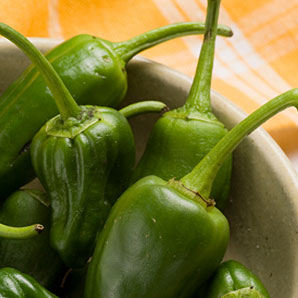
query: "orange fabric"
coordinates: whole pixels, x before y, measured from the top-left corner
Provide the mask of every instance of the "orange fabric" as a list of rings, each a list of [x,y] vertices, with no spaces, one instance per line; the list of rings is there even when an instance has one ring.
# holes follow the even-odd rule
[[[231,26],[235,34],[232,39],[217,38],[216,57],[214,71],[213,88],[233,101],[247,112],[250,112],[273,97],[294,87],[298,87],[298,0],[258,0],[244,1],[222,0],[220,16],[220,22]],[[114,41],[121,41],[143,32],[166,24],[184,21],[204,20],[207,0],[110,0],[15,0],[13,4],[6,0],[0,0],[0,20],[12,26],[27,36],[39,37],[67,38],[80,33],[87,33],[99,36]],[[196,36],[173,40],[146,51],[142,55],[149,58],[174,68],[190,76],[194,76],[198,54],[198,50],[203,38]],[[289,155],[296,151],[298,147],[298,115],[292,110],[287,110],[268,122],[265,127]]]
[[[48,2],[51,0],[27,0],[29,1],[19,0],[10,1],[4,0],[0,0],[0,21],[9,25],[19,31],[23,34],[27,36],[31,36],[48,37]]]

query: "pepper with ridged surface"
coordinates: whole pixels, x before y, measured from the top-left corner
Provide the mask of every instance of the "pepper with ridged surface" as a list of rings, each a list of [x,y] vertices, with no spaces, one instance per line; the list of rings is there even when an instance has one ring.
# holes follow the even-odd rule
[[[57,250],[64,263],[69,267],[83,267],[93,251],[96,235],[103,225],[110,208],[116,199],[125,189],[129,182],[135,159],[135,147],[133,135],[129,124],[125,116],[129,117],[151,111],[158,112],[166,108],[165,103],[148,101],[134,104],[119,111],[112,108],[92,106],[78,106],[58,75],[47,60],[24,36],[5,24],[0,24],[0,33],[18,46],[36,65],[44,77],[54,97],[59,110],[60,114],[47,122],[34,137],[31,146],[31,157],[33,166],[37,175],[49,196],[52,213],[50,237],[52,247]]]
[[[85,34],[76,36],[62,43],[48,53],[47,57],[66,85],[75,100],[82,105],[88,104],[113,107],[117,107],[124,97],[127,87],[126,64],[132,57],[141,51],[172,38],[193,34],[202,34],[206,26],[202,23],[188,22],[190,23],[179,23],[166,26],[147,32],[124,42],[115,43]],[[34,172],[31,165],[29,153],[30,143],[34,135],[46,121],[58,114],[53,95],[36,67],[31,65],[16,81],[11,84],[1,97],[0,106],[0,198],[4,199],[10,193],[34,178]],[[221,26],[218,33],[227,36],[232,36],[231,28]],[[14,137],[18,133],[18,138]]]

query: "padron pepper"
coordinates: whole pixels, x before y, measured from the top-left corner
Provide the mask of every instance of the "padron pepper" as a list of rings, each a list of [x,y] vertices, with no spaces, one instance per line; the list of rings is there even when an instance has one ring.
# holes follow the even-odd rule
[[[227,132],[224,126],[215,116],[212,112],[210,100],[210,93],[213,64],[220,0],[208,0],[207,14],[205,23],[206,29],[194,80],[188,97],[185,104],[181,107],[170,111],[166,113],[156,122],[154,126],[147,144],[146,149],[139,163],[133,176],[133,182],[148,175],[156,175],[166,180],[173,178],[180,179],[194,168],[197,163],[206,155]],[[210,197],[214,198],[219,209],[223,209],[228,197],[232,165],[232,158],[230,155],[224,163],[215,180]]]
[[[293,105],[298,108],[298,89],[294,89],[275,98],[250,115],[227,133],[217,144],[198,164],[191,172],[178,181],[173,179],[166,181],[156,176],[148,176],[139,180],[121,195],[112,209],[104,227],[97,240],[95,251],[88,269],[85,290],[85,298],[133,298],[137,297],[148,298],[181,298],[191,297],[197,288],[209,279],[218,266],[226,250],[229,238],[229,228],[227,219],[214,205],[213,200],[209,197],[212,184],[218,171],[225,159],[236,147],[246,135],[250,133],[266,120],[285,108]]]
[[[220,265],[207,283],[204,288],[197,297],[203,298],[236,297],[252,297],[268,298],[270,297],[268,292],[258,277],[251,271],[239,262],[233,260],[229,260],[224,262]]]
[[[0,297],[3,298],[58,298],[43,287],[33,278],[29,275],[21,272],[13,268],[6,267],[0,269]]]
[[[130,117],[134,115],[150,111],[159,112],[166,107],[164,103],[151,101],[133,104],[119,111],[112,108],[92,106],[78,106],[54,69],[44,56],[23,36],[7,25],[1,24],[1,33],[20,48],[36,65],[44,77],[53,95],[59,110],[60,114],[48,121],[33,138],[31,146],[31,157],[33,166],[37,175],[50,198],[52,214],[50,235],[52,247],[57,250],[65,264],[69,267],[78,267],[83,266],[92,253],[97,233],[101,228],[112,205],[117,198],[126,188],[129,182],[135,160],[135,146],[133,134],[125,116]]]
[[[47,57],[66,85],[75,100],[82,105],[90,104],[104,106],[117,107],[124,97],[127,89],[127,82],[126,65],[130,59],[141,51],[163,42],[177,37],[194,34],[203,34],[205,27],[204,23],[190,22],[188,23],[179,23],[166,26],[144,33],[127,41],[115,43],[86,34],[76,36],[60,44],[48,53]],[[30,141],[43,124],[58,113],[53,97],[41,75],[35,66],[30,66],[18,79],[11,84],[1,97],[0,106],[0,198],[4,198],[17,189],[34,178],[34,172],[31,165],[29,153]],[[232,36],[231,28],[225,26],[220,26],[218,33],[224,36]]]
[[[50,223],[50,214],[49,201],[45,193],[39,190],[26,189],[17,191],[7,198],[2,205],[0,211],[0,222],[8,225],[19,226],[29,225],[32,221],[42,223],[45,228],[42,234],[38,237],[21,240],[4,239],[0,238],[0,268],[5,267],[12,267],[35,278],[41,285],[48,288],[54,286],[64,273],[66,269],[62,261],[56,252],[51,248],[49,239]]]

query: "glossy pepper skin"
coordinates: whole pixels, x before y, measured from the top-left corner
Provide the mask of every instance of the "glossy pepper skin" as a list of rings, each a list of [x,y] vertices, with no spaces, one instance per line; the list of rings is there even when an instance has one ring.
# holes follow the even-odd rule
[[[62,43],[48,53],[47,57],[77,102],[82,105],[89,104],[103,106],[116,107],[123,99],[127,89],[127,83],[126,64],[132,57],[141,51],[162,42],[176,37],[193,34],[203,33],[205,27],[203,23],[190,22],[174,24],[156,29],[145,33],[124,42],[113,43],[109,41],[86,34],[76,36]],[[0,198],[4,198],[17,189],[34,178],[34,172],[31,167],[29,149],[30,142],[35,134],[46,121],[59,113],[55,104],[52,93],[48,89],[47,85],[35,66],[30,66],[18,79],[11,84],[1,97],[0,108]],[[219,33],[229,37],[233,34],[228,27],[222,26]],[[18,138],[14,137],[18,133]]]
[[[165,113],[155,124],[143,155],[136,168],[133,178],[133,182],[148,175],[156,175],[166,180],[173,178],[180,179],[192,170],[196,165],[217,143],[227,132],[223,124],[213,115],[210,102],[210,91],[217,27],[220,1],[209,0],[208,4],[206,22],[206,29],[195,76],[189,95],[184,106]],[[229,192],[231,172],[232,168],[232,157],[228,156],[215,180],[211,194],[211,197],[215,199],[218,208],[223,210],[227,200]]]
[[[57,250],[64,263],[69,267],[83,267],[92,253],[96,237],[103,224],[111,206],[122,191],[127,187],[134,164],[135,154],[135,147],[133,135],[129,124],[125,116],[129,117],[149,111],[159,112],[166,107],[164,103],[148,101],[133,104],[123,108],[120,112],[110,108],[91,106],[78,106],[61,79],[49,62],[32,44],[29,40],[12,28],[4,24],[0,24],[0,32],[17,46],[35,63],[42,74],[54,96],[60,114],[48,121],[33,138],[31,146],[31,157],[33,166],[38,177],[49,195],[52,210],[50,238],[52,247]]]
[[[58,297],[51,293],[43,287],[32,277],[13,268],[0,268],[0,297],[7,298],[56,298]]]
[[[154,126],[147,144],[146,149],[133,175],[133,182],[138,179],[147,175],[156,175],[166,180],[173,178],[180,179],[194,168],[197,163],[208,153],[227,132],[223,125],[217,119],[201,120],[199,118],[189,118],[189,114],[185,113],[185,118],[182,114],[180,110],[177,114],[175,110],[166,113],[156,122]],[[229,156],[218,173],[213,185],[211,197],[215,199],[218,207],[222,210],[226,204],[227,198],[229,193],[232,164],[232,156]]]
[[[221,297],[232,292],[234,292],[236,298],[237,291],[242,290],[246,292],[250,291],[246,289],[253,289],[259,293],[260,297],[268,298],[270,297],[268,292],[258,277],[247,268],[243,265],[236,261],[230,260],[221,264],[213,275],[207,283],[203,292],[196,297],[205,298],[216,298]]]
[[[210,277],[216,265],[224,255],[229,236],[228,222],[222,213],[214,206],[214,202],[210,198],[211,187],[218,171],[226,158],[239,144],[245,137],[271,117],[282,110],[293,105],[298,109],[298,89],[293,89],[271,100],[242,121],[228,132],[217,144],[195,167],[192,171],[179,180],[172,179],[167,182],[157,176],[148,176],[141,179],[124,192],[113,207],[102,231],[99,235],[94,253],[88,269],[84,298],[99,298],[103,297],[124,298],[142,297],[149,298],[164,298],[191,297],[195,294],[196,288],[204,284]]]
[[[83,266],[92,253],[97,232],[101,229],[112,205],[117,198],[127,187],[133,169],[135,154],[134,138],[128,122],[124,116],[114,109],[101,107],[95,108],[85,106],[87,113],[93,114],[94,123],[80,133],[73,136],[67,135],[68,131],[51,129],[51,125],[57,117],[43,126],[32,141],[31,154],[33,165],[37,175],[50,196],[52,213],[50,234],[52,246],[57,250],[65,263],[70,267]]]
[[[217,267],[224,255],[229,237],[229,228],[227,220],[217,208],[208,205],[200,198],[185,190],[174,182],[168,183],[157,176],[149,176],[140,180],[132,186],[117,200],[99,237],[93,257],[89,266],[86,282],[85,293],[85,298],[111,297],[116,298],[123,297],[127,298],[138,297],[149,298],[190,297],[196,288],[197,283],[205,282]],[[179,187],[172,187],[175,183]]]
[[[52,287],[58,279],[59,275],[62,275],[65,270],[65,266],[56,252],[51,248],[49,239],[50,221],[50,213],[49,202],[45,193],[38,190],[21,190],[14,193],[3,202],[0,211],[0,222],[8,225],[17,226],[22,226],[27,225],[34,221],[42,223],[46,229],[40,236],[29,239],[20,240],[4,239],[0,238],[0,268],[5,267],[12,267],[35,278],[42,286],[48,287]]]

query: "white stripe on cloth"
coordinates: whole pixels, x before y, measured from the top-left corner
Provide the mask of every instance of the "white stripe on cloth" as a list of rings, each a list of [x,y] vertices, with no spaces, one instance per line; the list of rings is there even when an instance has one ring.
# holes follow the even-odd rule
[[[244,36],[238,26],[234,23],[225,9],[221,8],[220,18],[221,22],[229,24],[232,28],[234,32],[234,37],[228,40],[222,39],[218,39],[215,63],[215,68],[214,75],[222,79],[228,84],[240,90],[258,104],[263,104],[273,97],[292,88],[291,86],[271,68],[265,60],[257,53],[249,42]],[[171,0],[154,0],[157,7],[170,23],[185,21],[185,19]],[[192,9],[187,9],[188,5],[195,7],[201,11],[200,7],[196,4],[195,0],[187,0],[183,1],[179,1],[179,6],[191,21],[195,21],[198,13]],[[201,43],[196,39],[184,39],[183,40],[194,56],[197,57]],[[288,110],[282,113],[298,125],[297,113],[294,115],[292,111]],[[206,0],[197,0],[205,7],[206,7]],[[218,49],[227,48],[226,52]]]
[[[63,38],[62,30],[60,24],[59,19],[59,15],[58,8],[59,0],[50,0],[48,4],[48,10],[49,12],[48,19],[49,37],[58,38]]]

